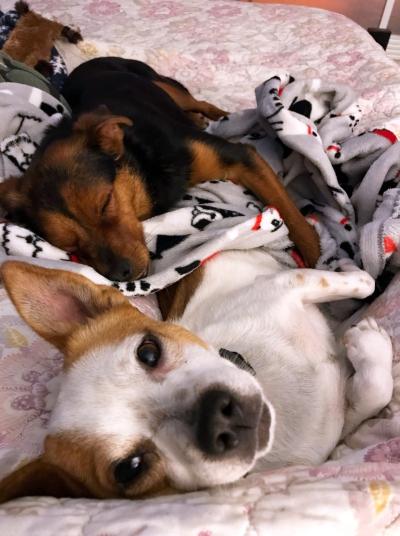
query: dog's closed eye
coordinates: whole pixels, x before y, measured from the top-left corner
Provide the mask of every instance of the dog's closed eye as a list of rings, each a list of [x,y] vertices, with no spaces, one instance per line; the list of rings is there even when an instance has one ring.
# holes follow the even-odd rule
[[[105,200],[105,201],[102,206],[101,211],[101,213],[103,216],[111,200],[112,192],[113,191],[110,191]]]
[[[106,218],[107,217],[109,212],[111,211],[112,212],[111,208],[113,204],[112,202],[113,200],[113,190],[112,188],[102,200],[100,204],[100,215],[102,219]]]

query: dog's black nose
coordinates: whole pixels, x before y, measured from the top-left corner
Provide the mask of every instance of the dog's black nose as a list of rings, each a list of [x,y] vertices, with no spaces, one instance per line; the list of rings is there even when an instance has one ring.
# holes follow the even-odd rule
[[[260,418],[261,408],[261,397],[241,397],[221,388],[214,388],[208,390],[202,395],[198,404],[196,431],[198,446],[205,454],[218,457],[233,455],[253,456],[257,446],[257,429]]]
[[[131,281],[134,276],[134,269],[132,263],[128,259],[124,258],[119,259],[114,261],[107,272],[106,277],[111,280],[118,281]]]

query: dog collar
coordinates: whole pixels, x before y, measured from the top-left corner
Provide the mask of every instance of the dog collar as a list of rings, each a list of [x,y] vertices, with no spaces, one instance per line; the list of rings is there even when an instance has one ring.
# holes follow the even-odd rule
[[[233,351],[228,350],[224,348],[219,348],[219,355],[224,358],[228,360],[234,364],[239,368],[245,370],[255,377],[256,374],[254,369],[250,364],[240,353]]]

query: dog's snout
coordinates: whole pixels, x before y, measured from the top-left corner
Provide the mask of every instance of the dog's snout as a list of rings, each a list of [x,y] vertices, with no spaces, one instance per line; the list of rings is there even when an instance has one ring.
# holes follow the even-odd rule
[[[120,258],[113,261],[106,275],[108,279],[116,281],[131,281],[134,277],[134,268],[132,264],[128,259],[124,258]]]
[[[144,250],[146,254],[137,256],[137,258],[124,255],[120,255],[109,247],[105,245],[98,248],[95,255],[92,255],[96,269],[103,275],[109,279],[115,281],[132,281],[146,276],[148,268],[149,262],[147,250]]]
[[[198,404],[196,429],[198,446],[207,455],[222,457],[236,454],[253,456],[257,441],[257,427],[260,416],[261,400],[257,397],[241,397],[226,390],[217,388],[208,390],[202,395]]]

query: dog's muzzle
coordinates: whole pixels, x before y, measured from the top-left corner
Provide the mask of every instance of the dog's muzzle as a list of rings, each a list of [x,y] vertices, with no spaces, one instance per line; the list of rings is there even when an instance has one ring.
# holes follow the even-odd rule
[[[268,408],[264,403],[260,394],[256,394],[249,396],[242,396],[219,386],[207,389],[201,396],[198,402],[196,414],[196,436],[198,448],[205,454],[210,457],[221,460],[229,457],[238,456],[242,459],[251,461],[258,450],[265,448],[268,440],[270,419],[268,415]],[[263,430],[259,430],[262,426]]]

